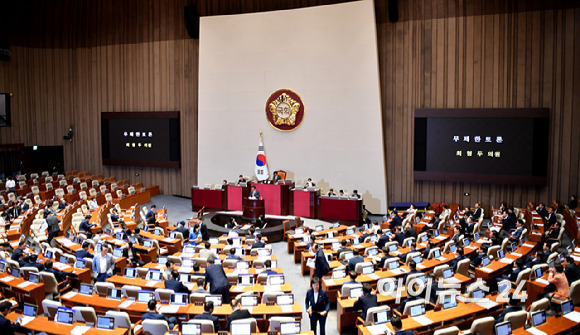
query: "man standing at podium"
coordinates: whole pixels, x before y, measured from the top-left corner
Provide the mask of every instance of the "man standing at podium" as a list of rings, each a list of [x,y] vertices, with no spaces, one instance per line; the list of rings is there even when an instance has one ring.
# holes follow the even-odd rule
[[[260,199],[260,194],[258,190],[257,190],[255,186],[253,186],[252,185],[251,190],[249,197],[251,198]]]

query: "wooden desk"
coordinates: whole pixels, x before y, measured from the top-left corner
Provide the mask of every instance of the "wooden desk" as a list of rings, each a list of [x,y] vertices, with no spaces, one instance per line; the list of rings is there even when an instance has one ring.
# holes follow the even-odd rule
[[[290,211],[296,216],[311,218],[317,218],[317,213],[318,199],[320,195],[320,190],[314,190],[310,191],[305,189],[295,189],[291,192],[290,203]]]
[[[120,288],[125,285],[130,285],[137,286],[141,287],[146,290],[154,290],[158,288],[165,288],[164,281],[150,281],[143,279],[139,277],[135,278],[127,278],[122,275],[114,275],[106,280],[116,285],[115,286]]]
[[[475,277],[488,281],[491,279],[495,278],[505,272],[514,265],[511,263],[505,263],[499,260],[493,260],[487,267],[483,268],[475,268]],[[514,263],[518,259],[523,257],[524,259],[536,246],[527,241],[527,243],[518,247],[515,253],[510,253],[505,255],[505,258],[512,259]]]
[[[355,221],[360,222],[362,218],[362,199],[357,199],[320,196],[318,206],[318,217],[322,219]]]
[[[285,284],[280,286],[272,287],[265,285],[259,284],[255,284],[251,286],[241,286],[235,285],[230,287],[230,293],[235,295],[250,291],[252,291],[257,294],[260,295],[268,291],[277,291],[286,292],[290,293],[292,290],[289,282],[285,282]]]
[[[158,236],[154,234],[144,231],[140,231],[140,236],[148,239],[157,240],[161,246],[167,247],[168,253],[172,255],[182,250],[183,243],[183,239],[176,239],[170,238],[163,236]]]
[[[195,187],[192,187],[191,191],[192,193],[192,211],[196,211],[200,208],[203,207],[215,209],[227,209],[227,190],[216,189],[218,190]]]
[[[239,186],[227,185],[227,209],[231,211],[243,211],[243,199],[248,197],[250,193],[250,183],[247,183],[247,186]]]
[[[37,305],[40,312],[42,312],[42,302],[45,298],[45,290],[44,285],[41,281],[39,284],[34,284],[27,281],[22,278],[15,278],[5,273],[0,273],[0,287],[6,288],[5,293],[7,297],[13,297],[20,302],[28,302]]]
[[[45,317],[39,316],[22,327],[31,331],[38,332],[46,332],[50,334],[61,335],[70,335],[73,329],[78,326],[86,326],[86,323],[75,322],[71,325],[67,325],[55,322]],[[83,334],[92,335],[101,335],[106,332],[109,335],[125,335],[129,334],[129,329],[116,327],[112,330],[100,330],[93,327]],[[21,315],[12,311],[11,313],[7,315],[7,319],[14,321]]]
[[[558,317],[552,316],[546,318],[546,323],[540,326],[536,327],[539,330],[551,335],[562,334],[574,334],[578,333],[578,329],[580,328],[580,324],[579,324],[564,317]],[[513,329],[512,332],[513,335],[527,335],[531,334],[522,327],[521,328]],[[578,307],[573,308],[576,312],[580,312],[580,308]]]
[[[243,212],[242,216],[246,219],[256,220],[259,216],[265,215],[265,199],[257,199],[243,198]]]
[[[129,195],[119,199],[114,199],[114,201],[117,201],[122,209],[124,210],[128,209],[136,204],[142,205],[151,201],[151,197],[150,192],[146,190],[146,191],[138,193],[131,195]]]

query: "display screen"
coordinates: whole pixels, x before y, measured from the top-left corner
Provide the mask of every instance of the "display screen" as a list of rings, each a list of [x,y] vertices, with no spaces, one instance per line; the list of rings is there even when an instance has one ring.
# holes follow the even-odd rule
[[[180,112],[112,112],[110,113],[101,113],[101,128],[102,156],[104,165],[135,166],[142,166],[176,168],[180,168]]]
[[[415,113],[415,133],[414,176],[416,180],[432,180],[486,183],[546,185],[549,156],[549,111],[545,109],[417,109]]]

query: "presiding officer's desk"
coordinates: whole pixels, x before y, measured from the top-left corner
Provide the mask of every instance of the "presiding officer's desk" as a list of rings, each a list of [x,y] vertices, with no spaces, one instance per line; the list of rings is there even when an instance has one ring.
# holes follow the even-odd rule
[[[324,196],[320,196],[318,206],[318,218],[322,219],[337,220],[346,220],[356,222],[360,222],[362,218],[362,199],[331,196],[332,197]]]
[[[44,332],[57,335],[70,335],[76,327],[86,326],[86,323],[74,322],[73,325],[69,325],[60,323],[50,320],[46,317],[38,316],[25,325],[20,326],[30,331],[37,332]],[[84,334],[91,335],[96,335],[105,333],[109,335],[125,335],[129,334],[129,329],[125,328],[116,327],[112,330],[101,330],[91,326]],[[7,315],[7,319],[13,322],[21,315],[15,312],[12,312]]]

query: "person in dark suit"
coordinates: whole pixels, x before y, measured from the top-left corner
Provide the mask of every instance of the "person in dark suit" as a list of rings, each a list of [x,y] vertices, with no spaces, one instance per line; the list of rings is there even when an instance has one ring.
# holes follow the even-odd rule
[[[48,234],[47,243],[50,244],[53,239],[57,236],[60,229],[59,224],[61,220],[57,218],[55,214],[52,211],[48,210],[50,211],[45,211],[46,214],[46,212],[50,212],[50,213],[46,219],[47,224],[48,226],[47,230]]]
[[[349,271],[355,271],[356,265],[357,264],[363,262],[364,262],[364,258],[361,256],[360,255],[360,250],[355,248],[353,251],[353,257],[349,259],[347,267],[348,272]]]
[[[313,247],[313,251],[315,255],[315,274],[318,278],[322,278],[327,275],[329,270],[330,270],[330,267],[322,249],[318,244],[314,244]]]
[[[225,330],[230,331],[230,328],[231,322],[236,320],[243,319],[252,318],[252,316],[250,312],[246,310],[241,309],[241,299],[239,298],[235,298],[237,299],[232,300],[231,305],[233,311],[232,314],[228,315],[226,319],[226,326]]]
[[[91,229],[96,226],[95,225],[90,223],[91,215],[86,215],[84,219],[81,222],[79,226],[79,233],[83,233],[88,236],[90,237],[89,234],[91,233]]]
[[[394,315],[391,319],[391,327],[392,325],[394,332],[395,330],[395,335],[413,335],[415,331],[409,330],[403,330],[401,318],[397,315]]]
[[[178,226],[172,231],[179,232],[180,232],[185,239],[188,235],[189,237],[189,230],[185,227],[185,223],[184,221],[180,221],[178,224]]]
[[[28,267],[32,267],[36,268],[40,271],[43,271],[44,267],[42,264],[37,262],[37,257],[39,257],[35,254],[31,254],[28,258],[28,263],[27,263],[23,266]]]
[[[114,223],[119,221],[119,216],[116,208],[113,208],[111,213],[110,216],[112,222]]]
[[[176,293],[190,293],[189,289],[181,282],[179,280],[179,273],[175,270],[174,269],[171,273],[171,279],[166,280],[164,284],[166,289],[170,289],[174,291]]]
[[[386,243],[390,242],[390,238],[389,237],[385,232],[380,229],[377,232],[378,235],[380,235],[376,243],[376,246],[380,249],[382,249]]]
[[[259,233],[256,237],[255,241],[252,245],[251,248],[254,249],[259,248],[263,248],[265,247],[265,243],[266,242],[262,241],[261,236]]]
[[[361,284],[355,279],[359,276],[358,275],[355,271],[350,271],[348,274],[350,278],[350,280],[346,282],[343,283],[343,285],[352,284]]]
[[[239,180],[238,178],[237,185],[239,185],[241,183],[246,183],[246,179],[242,176],[244,175],[239,175]]]
[[[555,212],[555,208],[551,207],[548,207],[547,213],[546,220],[545,230],[549,230],[557,221],[556,215]]]
[[[406,238],[410,237],[417,238],[417,234],[416,230],[413,226],[411,222],[407,222],[405,226],[405,230],[404,233]]]
[[[476,221],[481,217],[481,215],[482,211],[480,202],[476,202],[474,206],[475,206],[475,211],[472,216],[475,222]]]
[[[205,241],[209,240],[210,237],[209,234],[207,227],[207,226],[203,221],[200,223],[199,230],[200,231],[202,238],[202,240]]]
[[[556,242],[560,232],[561,226],[560,222],[556,222],[552,227],[551,229],[547,231],[542,235],[541,240],[538,244],[538,248],[543,247],[544,244],[550,247],[555,242]]]
[[[398,242],[399,246],[402,246],[405,238],[405,234],[401,231],[401,226],[397,226],[396,228],[395,226],[395,235],[394,239]]]
[[[347,241],[349,240],[345,239],[341,241],[341,248],[337,250],[337,259],[340,259],[342,253],[345,252],[349,252],[353,250],[347,247],[349,242]]]
[[[19,211],[20,213],[24,213],[29,209],[29,205],[23,200],[25,199],[21,197],[20,199],[19,197]]]
[[[212,301],[206,301],[204,305],[204,312],[201,314],[196,315],[192,318],[194,319],[203,320],[209,320],[213,322],[214,326],[214,333],[217,333],[220,329],[219,321],[218,317],[212,314],[214,310],[214,305]]]
[[[406,262],[407,255],[411,253],[415,253],[417,251],[416,248],[416,243],[412,241],[409,252],[405,253],[406,254],[401,254],[399,257],[402,262]]]
[[[157,303],[155,299],[153,299],[148,302],[148,312],[144,313],[142,316],[142,320],[149,320],[147,319],[156,320],[162,320],[167,322],[168,323],[169,329],[173,329],[175,325],[176,323],[177,325],[177,319],[174,317],[166,317],[163,315],[159,313],[157,313],[156,306],[157,308]]]
[[[510,275],[505,274],[497,278],[496,280],[498,283],[502,280],[507,279],[511,281],[512,282],[516,282],[517,278],[519,274],[523,269],[524,265],[524,261],[521,259],[519,259],[513,263],[513,268]]]
[[[486,246],[482,244],[477,250],[477,255],[470,261],[471,265],[477,268],[478,267],[481,265],[483,259],[486,257],[487,253],[487,248]]]
[[[464,259],[465,259],[464,252],[464,251],[462,247],[457,247],[456,250],[455,254],[455,258],[451,261],[449,265],[454,271],[455,273],[457,270],[457,266],[460,261]]]
[[[570,286],[574,282],[578,280],[580,280],[580,268],[575,264],[574,259],[570,256],[566,256],[566,257],[563,263],[564,267],[564,273],[566,277],[569,284]]]
[[[384,246],[382,250],[383,256],[376,264],[378,269],[380,269],[384,268],[386,262],[390,259],[394,259],[395,257],[389,255],[389,251],[388,247]],[[398,259],[397,260],[398,262]]]
[[[156,209],[156,205],[152,205],[146,215],[145,220],[148,221],[152,218],[156,217],[155,216]]]
[[[50,273],[52,273],[55,277],[55,278],[59,283],[66,279],[66,278],[68,274],[64,272],[54,269],[53,268],[53,264],[52,260],[46,260],[44,264],[44,268],[43,271]]]
[[[393,211],[391,215],[390,228],[392,229],[397,226],[402,226],[402,221],[396,211]]]
[[[264,263],[264,269],[261,273],[268,275],[273,274],[277,274],[279,273],[271,269],[272,265],[271,260],[266,260]]]
[[[11,302],[5,301],[1,303],[0,304],[0,333],[4,335],[13,335],[15,330],[20,326],[19,322],[20,318],[17,319],[15,324],[12,324],[11,321],[6,318],[6,316],[10,311],[10,309],[12,306]]]
[[[11,256],[11,260],[17,261],[18,262],[25,253],[24,251],[26,248],[26,246],[24,240],[19,242],[19,246],[15,249],[14,250]]]
[[[221,264],[215,264],[215,261],[213,257],[209,257],[207,261],[209,266],[206,268],[205,279],[206,284],[209,284],[211,294],[222,294],[222,301],[226,302],[229,301],[229,291],[230,285],[227,278],[225,273]]]
[[[428,259],[430,251],[434,248],[433,244],[429,239],[427,242],[427,245],[423,253],[423,259]]]
[[[77,259],[84,258],[88,258],[92,259],[94,257],[89,251],[90,244],[89,242],[85,242],[82,244],[82,248],[77,250],[75,253],[75,255]]]
[[[506,315],[507,314],[511,312],[515,312],[523,310],[518,305],[518,300],[514,298],[512,293],[508,293],[509,300],[508,302],[508,306],[497,316],[495,320],[495,324],[503,322]]]
[[[544,257],[544,253],[542,250],[538,250],[533,256],[529,256],[527,260],[526,267],[531,269],[534,266],[538,264],[543,263],[545,262]]]
[[[223,180],[221,188],[221,190],[226,190],[228,184],[227,180]]]
[[[357,301],[354,304],[354,309],[357,310],[361,309],[362,311],[360,315],[365,322],[367,319],[367,312],[369,308],[376,307],[378,306],[376,294],[372,294],[372,287],[370,283],[363,283],[363,295],[359,297]]]
[[[310,289],[306,292],[305,304],[310,320],[311,331],[316,335],[317,321],[320,325],[320,335],[325,335],[325,325],[328,312],[330,308],[330,302],[326,291],[320,289],[320,278],[315,276],[311,279]]]
[[[260,192],[259,192],[254,185],[253,187],[252,185],[251,190],[249,197],[255,198],[256,199],[260,199]]]
[[[229,252],[230,254],[225,258],[228,259],[234,259],[238,261],[242,261],[243,259],[239,256],[235,254],[236,250],[235,248],[231,248]]]
[[[548,215],[548,212],[545,207],[544,203],[540,203],[536,208],[536,210],[537,214],[541,216],[544,220]]]
[[[523,220],[519,219],[518,218],[516,225],[516,230],[512,232],[509,238],[513,240],[519,240],[522,236],[523,231],[524,229],[523,224]]]
[[[403,279],[403,283],[406,283],[407,279],[408,276],[412,274],[419,273],[421,273],[421,271],[416,269],[417,265],[416,262],[412,260],[411,260],[408,265],[408,266],[410,270],[407,274],[404,275]]]
[[[360,199],[361,197],[359,193],[358,195],[358,190],[353,190],[353,194],[352,192],[351,197],[352,198]]]
[[[461,233],[460,232],[461,228],[459,225],[455,225],[454,228],[454,234],[452,238],[452,240],[457,247],[460,243],[460,237]]]

